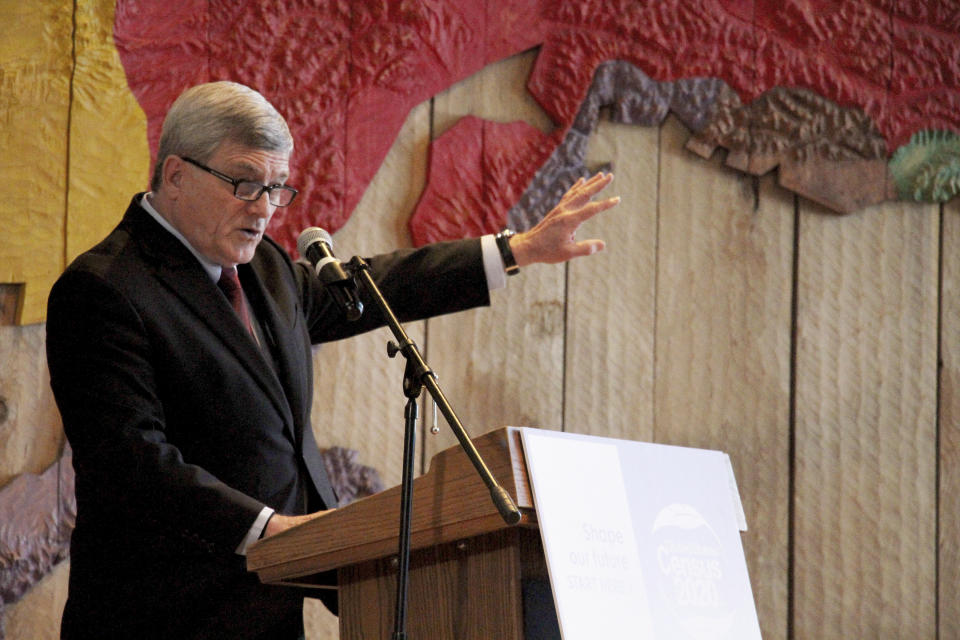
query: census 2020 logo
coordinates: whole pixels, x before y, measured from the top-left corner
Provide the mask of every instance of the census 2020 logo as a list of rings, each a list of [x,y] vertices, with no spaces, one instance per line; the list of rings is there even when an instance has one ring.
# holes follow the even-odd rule
[[[725,566],[723,546],[719,537],[704,517],[689,504],[672,504],[659,511],[652,528],[653,545],[660,574],[660,592],[670,611],[676,618],[675,622],[697,640],[723,639],[733,626],[736,618],[736,606],[732,599],[732,577]]]

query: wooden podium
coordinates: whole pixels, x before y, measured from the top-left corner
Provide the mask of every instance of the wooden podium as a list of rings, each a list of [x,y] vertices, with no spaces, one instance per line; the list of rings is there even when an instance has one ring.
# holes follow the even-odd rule
[[[490,493],[458,445],[433,457],[428,472],[414,481],[407,625],[408,637],[420,640],[522,639],[545,636],[539,627],[556,625],[545,564],[519,431],[506,426],[475,439],[474,444],[499,484],[509,493],[523,514],[519,526],[506,526],[490,498]],[[316,587],[316,575],[336,568],[339,575],[340,639],[390,639],[395,608],[400,496],[399,485],[255,544],[248,553],[246,565],[266,583]]]

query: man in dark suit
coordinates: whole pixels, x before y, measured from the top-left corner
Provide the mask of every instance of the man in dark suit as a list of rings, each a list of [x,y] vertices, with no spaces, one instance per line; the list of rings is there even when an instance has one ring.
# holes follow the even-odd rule
[[[73,451],[78,511],[72,542],[69,595],[61,627],[64,638],[296,638],[302,634],[302,591],[260,584],[243,566],[246,546],[336,506],[311,428],[312,345],[379,327],[384,322],[372,303],[358,322],[348,322],[307,264],[294,263],[264,232],[275,208],[290,205],[297,192],[286,184],[293,141],[282,117],[260,94],[236,83],[218,82],[191,88],[174,103],[165,121],[150,193],[135,195],[120,224],[99,244],[72,263],[50,292],[47,344],[51,383]],[[370,258],[371,273],[401,320],[424,318],[489,303],[489,287],[508,271],[533,262],[559,262],[603,248],[600,241],[575,242],[573,235],[583,220],[614,205],[617,199],[590,201],[612,178],[600,175],[578,182],[539,226],[523,234],[445,243]],[[335,611],[336,599],[328,595],[324,602]]]

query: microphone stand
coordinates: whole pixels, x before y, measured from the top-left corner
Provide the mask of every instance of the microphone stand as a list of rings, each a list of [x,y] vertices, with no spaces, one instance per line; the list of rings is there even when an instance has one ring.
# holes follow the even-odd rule
[[[437,377],[424,360],[416,345],[407,335],[370,274],[368,264],[361,258],[355,255],[347,265],[354,276],[359,275],[362,283],[381,311],[396,340],[388,343],[388,354],[391,358],[400,353],[406,358],[403,387],[406,396],[404,450],[401,491],[401,510],[399,544],[399,564],[394,625],[392,640],[407,640],[406,623],[412,508],[413,472],[416,424],[418,417],[417,399],[425,386],[473,465],[490,492],[491,498],[504,521],[511,526],[520,522],[521,514],[507,491],[498,484],[473,444],[439,386]]]

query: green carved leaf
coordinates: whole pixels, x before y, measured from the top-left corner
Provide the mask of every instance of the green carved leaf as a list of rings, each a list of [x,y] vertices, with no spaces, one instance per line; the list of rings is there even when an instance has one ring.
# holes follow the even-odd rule
[[[940,130],[921,130],[913,135],[908,143],[899,148],[892,156],[889,166],[897,187],[898,194],[901,199],[930,202],[945,202],[960,193],[960,135],[950,131]]]

